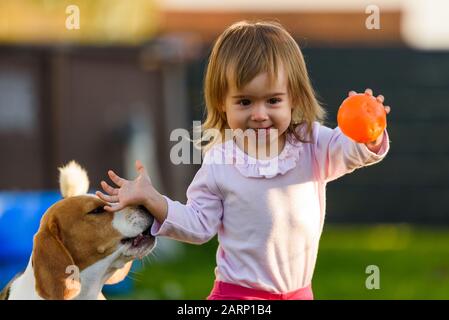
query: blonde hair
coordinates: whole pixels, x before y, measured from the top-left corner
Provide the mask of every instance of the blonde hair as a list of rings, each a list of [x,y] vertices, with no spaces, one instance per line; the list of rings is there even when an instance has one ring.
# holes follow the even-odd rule
[[[255,22],[241,21],[230,26],[219,36],[214,45],[210,56],[204,80],[204,96],[207,114],[205,121],[198,129],[203,133],[203,137],[196,143],[198,147],[203,147],[205,152],[216,143],[224,142],[225,131],[228,127],[226,115],[223,109],[231,78],[238,91],[259,74],[266,72],[271,82],[276,77],[279,66],[282,65],[285,69],[288,80],[288,92],[293,106],[291,122],[286,133],[291,133],[298,140],[302,142],[309,142],[304,135],[304,132],[297,132],[296,127],[302,124],[306,125],[305,135],[311,137],[313,121],[323,122],[325,115],[325,111],[318,102],[310,81],[303,56],[298,45],[289,33],[278,22]],[[206,145],[201,145],[203,141],[207,141]]]

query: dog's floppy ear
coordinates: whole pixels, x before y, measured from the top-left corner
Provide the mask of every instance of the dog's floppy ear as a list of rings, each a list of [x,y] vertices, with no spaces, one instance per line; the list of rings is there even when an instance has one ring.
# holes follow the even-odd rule
[[[77,269],[70,254],[59,238],[59,229],[56,221],[50,221],[45,225],[41,225],[41,228],[34,238],[34,246],[32,259],[37,292],[43,299],[60,300],[67,300],[72,299],[80,293],[81,286],[78,271],[75,272],[75,279],[69,267]]]
[[[131,268],[133,261],[129,261],[129,262],[125,264],[125,266],[120,269],[114,272],[114,274],[104,283],[110,285],[112,284],[115,284],[124,280],[129,272]]]

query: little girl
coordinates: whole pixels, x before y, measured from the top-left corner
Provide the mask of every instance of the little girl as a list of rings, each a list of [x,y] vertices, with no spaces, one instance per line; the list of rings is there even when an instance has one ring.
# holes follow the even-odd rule
[[[201,167],[187,190],[187,203],[183,204],[160,194],[153,186],[145,169],[138,160],[135,165],[139,175],[134,181],[127,181],[109,170],[108,175],[119,188],[112,187],[102,180],[102,186],[107,194],[97,192],[98,196],[107,202],[106,211],[117,211],[128,205],[143,205],[156,217],[151,232],[154,236],[164,236],[184,242],[200,244],[208,241],[218,233],[219,244],[216,256],[217,266],[215,270],[216,281],[208,299],[314,299],[311,285],[325,214],[325,191],[327,183],[361,167],[371,165],[382,160],[388,152],[389,142],[386,130],[377,140],[367,144],[356,143],[343,135],[339,128],[331,129],[321,125],[325,113],[315,98],[301,51],[295,41],[280,24],[268,22],[240,22],[231,26],[218,38],[212,50],[205,78],[205,100],[208,114],[202,129],[214,129]],[[236,137],[226,139],[226,130],[255,133],[257,143]],[[276,146],[273,157],[260,156],[260,151],[272,146]],[[372,95],[372,90],[366,89],[365,94]],[[260,143],[259,137],[265,137],[265,143]],[[378,101],[383,102],[383,96],[377,96]],[[391,108],[385,107],[387,114]]]

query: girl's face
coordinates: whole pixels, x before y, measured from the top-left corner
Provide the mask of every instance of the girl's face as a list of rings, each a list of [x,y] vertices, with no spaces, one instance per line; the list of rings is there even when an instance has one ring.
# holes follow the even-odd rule
[[[267,73],[261,73],[254,78],[240,90],[231,85],[226,97],[224,109],[229,127],[234,130],[239,129],[245,132],[247,130],[254,130],[255,136],[259,137],[264,134],[267,144],[276,140],[283,148],[284,141],[284,135],[291,121],[291,116],[292,106],[289,98],[287,86],[287,78],[284,69],[279,67],[277,77],[271,86]]]

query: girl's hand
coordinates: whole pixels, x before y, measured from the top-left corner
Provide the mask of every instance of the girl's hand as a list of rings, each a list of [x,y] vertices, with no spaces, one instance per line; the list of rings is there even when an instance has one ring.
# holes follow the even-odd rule
[[[109,203],[103,208],[108,211],[112,212],[120,210],[127,206],[136,205],[147,205],[149,200],[156,192],[144,167],[140,161],[136,161],[136,169],[139,175],[136,179],[131,181],[122,178],[111,170],[107,171],[110,178],[118,188],[113,187],[104,181],[101,181],[101,186],[107,194],[97,191],[96,195],[101,199]]]
[[[369,150],[377,154],[381,147],[383,139],[384,133],[382,133],[375,141],[371,142],[365,144]],[[383,95],[379,95],[375,98],[379,103],[383,104],[384,100],[384,96]],[[369,88],[367,88],[364,93],[369,96],[373,96],[373,91]],[[391,110],[390,106],[384,106],[385,111],[387,115],[389,114]],[[354,91],[350,91],[348,95],[348,96],[352,96],[356,94],[358,94]]]
[[[108,174],[111,179],[118,187],[118,188],[113,187],[104,181],[101,182],[101,186],[107,194],[97,191],[96,195],[101,199],[109,203],[103,208],[107,211],[112,212],[118,211],[128,206],[132,206],[141,205],[145,206],[158,222],[162,224],[167,216],[168,205],[166,199],[154,188],[148,175],[144,167],[140,161],[136,161],[136,169],[139,175],[136,179],[131,181],[121,178],[111,170],[108,171]]]

